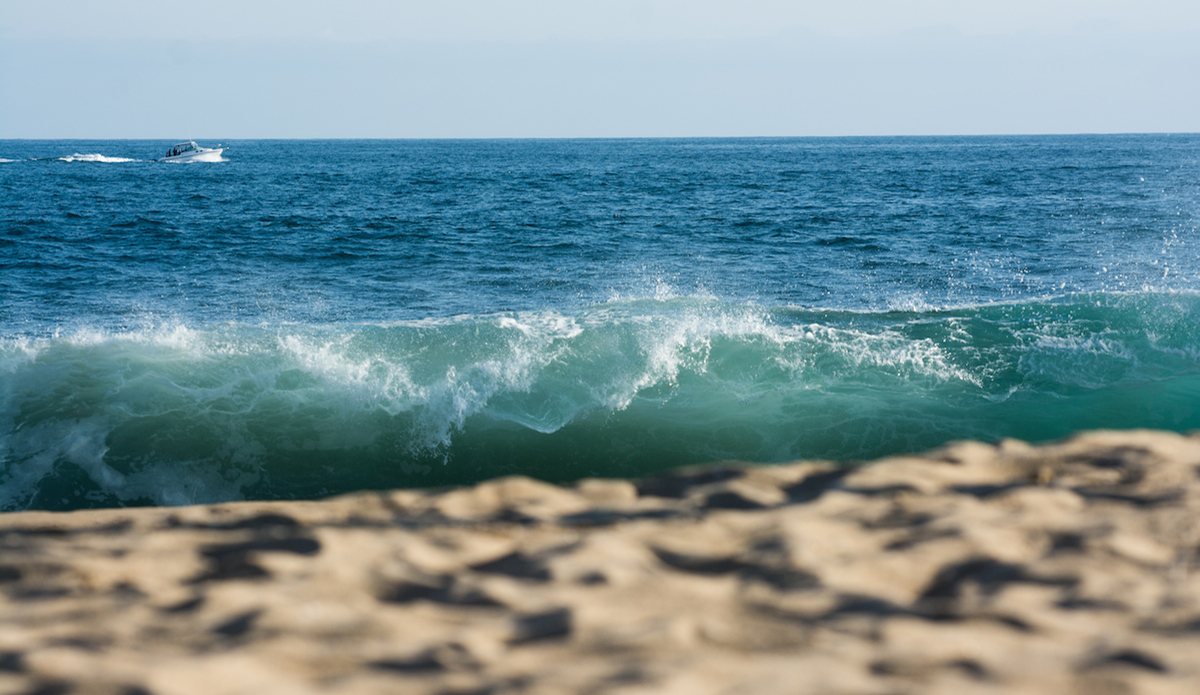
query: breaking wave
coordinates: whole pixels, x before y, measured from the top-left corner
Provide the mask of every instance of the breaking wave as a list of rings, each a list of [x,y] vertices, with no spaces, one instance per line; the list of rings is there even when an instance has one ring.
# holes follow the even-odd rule
[[[540,311],[380,324],[159,326],[121,332],[80,330],[68,335],[8,337],[0,345],[0,509],[193,503],[252,498],[306,498],[358,489],[466,483],[518,471],[557,481],[593,475],[636,476],[681,464],[727,459],[773,462],[809,457],[849,460],[928,448],[956,438],[1056,438],[1087,427],[1150,427],[1183,430],[1200,427],[1200,294],[1139,293],[1074,295],[1040,301],[959,308],[858,312],[730,304],[708,297],[620,300],[575,311]]]

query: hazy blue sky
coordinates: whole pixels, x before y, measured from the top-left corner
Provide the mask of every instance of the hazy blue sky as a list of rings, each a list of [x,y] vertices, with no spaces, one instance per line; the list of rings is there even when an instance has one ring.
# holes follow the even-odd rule
[[[617,0],[387,2],[383,0],[306,1],[0,0],[0,138],[506,137],[824,135],[1200,131],[1200,3],[1195,0],[1007,0],[1003,2],[847,0],[837,2]]]

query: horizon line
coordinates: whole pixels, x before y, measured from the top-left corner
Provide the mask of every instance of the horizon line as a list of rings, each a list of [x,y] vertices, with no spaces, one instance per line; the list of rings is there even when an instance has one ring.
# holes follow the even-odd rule
[[[0,137],[0,141],[127,141],[170,140],[181,142],[198,140],[257,141],[317,141],[340,140],[389,141],[555,141],[578,140],[685,140],[850,139],[913,138],[945,138],[1052,137],[1141,136],[1175,136],[1200,135],[1200,131],[1066,131],[1062,132],[1014,133],[882,134],[798,135],[695,135],[563,136],[340,136],[264,137],[189,137],[182,140],[169,137]]]

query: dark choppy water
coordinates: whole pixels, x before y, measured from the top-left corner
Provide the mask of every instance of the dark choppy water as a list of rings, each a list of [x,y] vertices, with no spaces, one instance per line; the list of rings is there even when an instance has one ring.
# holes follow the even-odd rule
[[[957,438],[1055,438],[1085,427],[1200,428],[1200,136],[1156,136],[558,141],[235,141],[219,163],[151,163],[170,143],[154,141],[0,141],[0,510],[319,496],[354,489],[470,482],[516,471],[559,481],[589,475],[643,475],[668,466],[730,458],[769,462],[805,457],[858,458],[923,449]]]

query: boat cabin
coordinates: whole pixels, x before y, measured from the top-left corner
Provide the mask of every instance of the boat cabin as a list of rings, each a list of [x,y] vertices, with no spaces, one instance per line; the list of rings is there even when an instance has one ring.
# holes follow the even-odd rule
[[[177,156],[199,148],[193,140],[188,142],[178,143],[171,147],[167,154],[164,156],[169,157]]]

